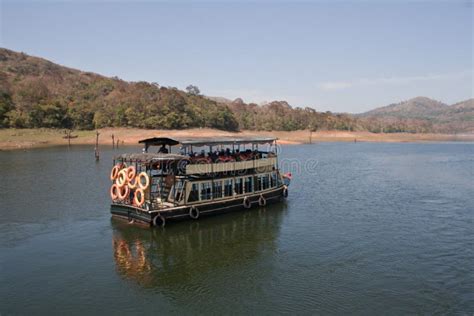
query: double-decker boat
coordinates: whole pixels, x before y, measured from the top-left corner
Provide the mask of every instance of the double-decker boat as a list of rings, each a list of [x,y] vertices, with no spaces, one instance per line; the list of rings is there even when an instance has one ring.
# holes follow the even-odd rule
[[[178,140],[164,137],[156,137],[138,141],[145,146],[142,153],[126,154],[115,156],[110,178],[113,183],[110,189],[110,194],[112,199],[111,210],[112,215],[134,223],[157,226],[163,226],[169,220],[192,219],[196,220],[202,216],[250,208],[280,201],[288,196],[288,188],[292,174],[281,175],[278,166],[276,138],[219,138]],[[172,153],[172,146],[181,145],[179,153]],[[153,145],[160,147],[157,153],[148,152]],[[264,146],[268,150],[261,150]]]

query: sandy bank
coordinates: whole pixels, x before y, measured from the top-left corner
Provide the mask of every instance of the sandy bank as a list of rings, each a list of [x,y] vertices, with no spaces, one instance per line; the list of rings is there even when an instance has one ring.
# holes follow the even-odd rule
[[[112,145],[112,135],[120,141],[120,145],[137,145],[138,140],[149,137],[160,136],[192,138],[190,137],[255,136],[271,136],[279,138],[279,144],[298,144],[310,142],[310,131],[294,131],[290,132],[278,131],[273,132],[259,131],[244,131],[236,133],[210,129],[164,130],[150,130],[119,128],[108,128],[99,130],[100,134],[99,141],[100,145]],[[447,134],[411,134],[407,133],[385,134],[378,134],[366,132],[324,131],[312,132],[311,143],[336,141],[349,142],[418,142],[441,141],[474,141],[474,134],[455,135]],[[2,129],[0,133],[0,150],[9,150],[64,145],[68,144],[68,140],[63,138],[64,134],[62,130],[42,129]],[[71,145],[95,145],[95,131],[76,131],[71,134],[79,136],[71,140]]]

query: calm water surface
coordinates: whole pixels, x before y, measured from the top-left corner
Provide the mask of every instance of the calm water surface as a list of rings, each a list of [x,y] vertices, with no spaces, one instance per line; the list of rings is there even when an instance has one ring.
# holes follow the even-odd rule
[[[156,314],[171,313],[221,313],[358,314],[472,314],[474,310],[474,144],[410,144],[326,143],[283,148],[284,167],[294,172],[288,200],[282,204],[168,226],[164,229],[142,229],[110,219],[108,195],[112,150],[103,149],[101,162],[95,163],[91,147],[56,148],[0,153],[0,314],[97,314],[107,312]]]

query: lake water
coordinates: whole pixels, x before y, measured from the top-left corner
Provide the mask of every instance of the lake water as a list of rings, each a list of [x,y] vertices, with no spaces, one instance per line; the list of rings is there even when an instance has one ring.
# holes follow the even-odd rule
[[[0,153],[0,314],[97,314],[107,312],[154,314],[249,314],[287,313],[292,314],[403,314],[473,314],[474,307],[474,145],[458,143],[405,144],[348,143],[325,143],[321,144],[282,147],[282,166],[294,174],[287,201],[280,204],[193,221],[167,225],[164,229],[142,229],[111,219],[109,211],[109,176],[112,155],[123,150],[102,149],[100,162],[95,163],[91,147],[54,148]]]

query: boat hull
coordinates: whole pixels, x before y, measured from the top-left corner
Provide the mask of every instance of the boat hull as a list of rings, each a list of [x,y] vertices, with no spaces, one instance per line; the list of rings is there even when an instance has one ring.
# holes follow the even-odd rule
[[[285,185],[277,188],[263,192],[255,193],[250,195],[234,197],[234,198],[213,200],[190,205],[173,207],[162,210],[154,210],[148,211],[131,205],[114,203],[111,206],[111,212],[113,216],[134,223],[149,226],[163,226],[170,221],[189,220],[197,220],[203,217],[258,207],[282,201],[285,197],[285,190],[287,190]]]

